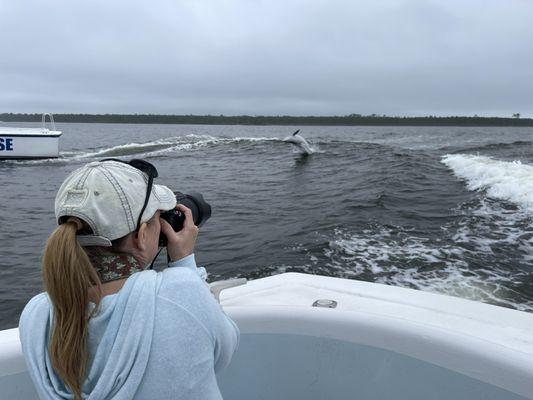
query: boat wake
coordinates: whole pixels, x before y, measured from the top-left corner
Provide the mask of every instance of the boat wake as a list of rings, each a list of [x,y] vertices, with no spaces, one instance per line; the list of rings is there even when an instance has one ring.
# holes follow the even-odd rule
[[[466,180],[468,189],[477,191],[481,190],[485,190],[488,197],[496,199],[508,201],[526,210],[533,214],[533,166],[523,164],[519,161],[510,162],[496,160],[485,156],[473,155],[457,154],[455,155],[446,155],[442,158],[442,162],[451,169],[457,177]]]
[[[300,155],[309,155],[319,153],[323,153],[325,152],[320,149],[319,145],[313,142],[308,142],[309,146],[307,150],[303,150],[299,147],[293,146],[292,151],[292,153]]]
[[[373,227],[356,233],[338,229],[325,251],[330,267],[335,268],[340,276],[371,280],[381,283],[437,292],[514,308],[525,311],[533,311],[533,302],[530,295],[533,286],[523,282],[530,282],[533,277],[531,266],[533,259],[533,230],[531,226],[533,207],[533,167],[519,162],[500,161],[484,156],[458,154],[444,156],[441,161],[458,177],[465,180],[469,190],[483,193],[453,210],[455,217],[441,227],[439,236],[420,234],[400,228]]]
[[[336,276],[368,280],[389,285],[399,286],[451,295],[531,312],[533,308],[533,301],[524,293],[523,282],[531,280],[532,274],[525,266],[530,262],[533,251],[533,242],[530,234],[525,233],[515,222],[515,217],[509,216],[507,223],[501,226],[472,223],[472,219],[464,219],[456,226],[444,226],[443,231],[450,230],[449,236],[438,239],[422,238],[402,229],[380,228],[365,230],[356,234],[338,229],[324,252],[329,261],[328,266],[336,270]],[[517,259],[495,261],[498,249],[506,247],[516,250]],[[483,213],[478,207],[476,212]]]
[[[530,212],[484,196],[477,196],[452,210],[452,216],[433,233],[400,226],[369,225],[362,229],[355,230],[349,227],[339,227],[326,234],[320,234],[316,244],[298,245],[290,248],[291,252],[299,258],[300,264],[280,265],[268,271],[267,275],[286,272],[302,272],[362,280],[439,293],[526,311],[533,312],[533,302],[531,295],[533,288],[533,231]]]
[[[104,158],[117,157],[126,159],[133,158],[161,157],[181,152],[192,151],[210,146],[240,144],[250,144],[266,142],[281,142],[280,138],[260,137],[216,137],[208,135],[200,135],[190,134],[185,136],[181,136],[164,138],[153,141],[142,143],[135,142],[108,147],[92,149],[88,151],[78,150],[60,152],[60,158],[32,160],[8,160],[11,162],[24,164],[63,163],[81,161],[85,162]]]

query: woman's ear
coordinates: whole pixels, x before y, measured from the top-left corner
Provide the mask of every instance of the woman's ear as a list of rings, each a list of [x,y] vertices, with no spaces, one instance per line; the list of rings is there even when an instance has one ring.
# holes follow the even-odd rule
[[[135,248],[142,252],[142,251],[146,250],[147,246],[147,225],[146,223],[142,223],[137,233],[133,236],[133,241]]]

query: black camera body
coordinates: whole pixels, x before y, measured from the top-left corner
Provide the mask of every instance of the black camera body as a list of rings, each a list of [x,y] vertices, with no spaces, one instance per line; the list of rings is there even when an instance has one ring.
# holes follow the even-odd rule
[[[189,194],[185,194],[178,192],[174,192],[176,198],[177,204],[182,204],[190,209],[193,217],[194,224],[199,227],[211,217],[211,207],[204,199],[202,194],[194,192]],[[183,224],[185,220],[185,214],[178,210],[174,209],[160,213],[160,217],[169,223],[175,232],[179,231],[183,228]],[[163,247],[167,245],[167,237],[161,232],[159,239],[159,246]]]

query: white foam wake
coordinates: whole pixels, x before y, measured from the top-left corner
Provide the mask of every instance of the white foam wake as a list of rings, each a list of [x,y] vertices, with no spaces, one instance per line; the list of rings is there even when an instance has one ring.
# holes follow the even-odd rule
[[[394,232],[385,228],[374,230],[370,229],[357,233],[350,233],[338,229],[324,252],[329,261],[327,266],[336,271],[337,276],[360,279],[366,276],[371,276],[375,282],[446,294],[483,302],[510,307],[529,312],[533,311],[533,301],[524,299],[513,290],[528,278],[528,273],[519,269],[511,270],[490,263],[492,251],[488,249],[486,255],[480,250],[485,243],[468,242],[473,246],[460,246],[460,242],[471,238],[460,235],[452,241],[448,240],[432,240],[411,235],[407,232]],[[473,267],[472,262],[477,258],[482,265],[484,259],[488,260],[486,266]],[[503,229],[498,244],[504,244],[507,238]],[[476,234],[469,231],[470,236]],[[507,232],[512,236],[514,232]]]
[[[191,134],[184,136],[166,138],[144,143],[132,143],[114,146],[109,148],[99,149],[98,151],[81,154],[78,158],[96,158],[106,156],[130,156],[128,155],[156,156],[174,152],[192,150],[211,145],[239,143],[242,142],[250,142],[250,143],[277,140],[277,138],[233,137],[235,138],[216,137],[208,135],[200,135]]]
[[[467,185],[470,190],[486,190],[487,196],[497,199],[509,201],[533,213],[533,166],[523,164],[519,161],[510,162],[497,160],[484,156],[468,155],[459,154],[455,155],[444,155],[441,161],[450,168],[456,176],[467,181]]]
[[[93,149],[86,151],[81,150],[65,151],[60,152],[60,157],[51,159],[27,160],[9,160],[12,162],[26,164],[57,163],[61,163],[75,161],[90,161],[94,159],[118,157],[122,158],[151,157],[159,156],[182,151],[193,151],[208,146],[227,145],[248,143],[252,144],[266,142],[271,142],[282,141],[278,138],[264,137],[216,137],[208,135],[204,135],[188,134],[190,135],[164,138],[142,143],[136,142],[116,145],[108,147]]]

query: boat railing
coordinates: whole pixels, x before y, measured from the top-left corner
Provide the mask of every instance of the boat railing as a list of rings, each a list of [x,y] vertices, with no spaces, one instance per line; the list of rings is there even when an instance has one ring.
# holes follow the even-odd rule
[[[52,114],[50,113],[43,113],[42,116],[42,129],[44,130],[48,129],[46,127],[46,116],[48,116],[50,121],[51,128],[52,131],[56,131],[54,119]]]

